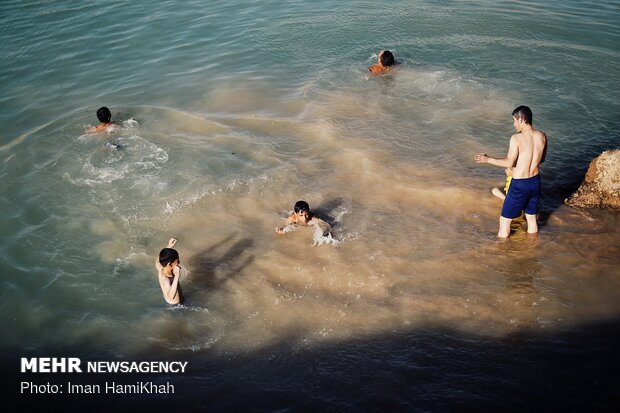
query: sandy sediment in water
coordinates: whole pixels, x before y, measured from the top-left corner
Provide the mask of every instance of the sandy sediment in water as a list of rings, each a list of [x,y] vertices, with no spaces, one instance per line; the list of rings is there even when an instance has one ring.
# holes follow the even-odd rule
[[[412,105],[407,97],[384,100],[333,92],[321,100],[301,98],[290,108],[279,109],[259,95],[244,94],[244,113],[227,113],[226,93],[218,93],[217,113],[190,113],[162,108],[142,108],[135,114],[140,123],[105,137],[125,145],[124,151],[100,151],[101,141],[92,136],[67,141],[70,149],[40,144],[43,150],[58,150],[56,165],[31,184],[34,197],[50,186],[74,194],[76,201],[56,212],[65,217],[54,232],[72,234],[102,264],[95,275],[79,278],[80,288],[58,289],[67,295],[95,285],[101,300],[94,300],[102,313],[117,314],[123,308],[143,316],[104,320],[81,332],[80,340],[100,342],[99,333],[107,328],[126,332],[137,352],[146,345],[195,350],[213,347],[251,350],[284,340],[306,343],[379,335],[402,329],[441,328],[501,338],[524,330],[544,331],[607,314],[620,312],[618,301],[609,299],[620,286],[609,281],[618,270],[610,222],[566,207],[554,211],[538,237],[527,237],[523,220],[514,220],[512,239],[499,243],[495,237],[501,202],[490,195],[490,188],[504,181],[499,169],[495,180],[470,173],[471,155],[481,149],[467,126],[452,129],[451,117],[492,127],[475,111],[458,112],[461,100],[498,101],[483,91],[471,98],[469,89],[438,116],[436,105],[423,105],[425,98]],[[164,312],[152,261],[171,235],[176,237],[184,271],[181,282],[188,306]],[[283,236],[274,233],[298,199],[305,199],[319,215],[333,224],[333,235],[340,244],[313,246],[313,229],[300,228]],[[399,129],[396,111],[415,117],[406,130]],[[414,89],[434,80],[409,75]],[[88,299],[81,294],[62,301],[75,303]],[[450,92],[429,88],[428,93],[450,96]],[[69,281],[57,277],[51,288]],[[576,297],[566,291],[581,291]]]

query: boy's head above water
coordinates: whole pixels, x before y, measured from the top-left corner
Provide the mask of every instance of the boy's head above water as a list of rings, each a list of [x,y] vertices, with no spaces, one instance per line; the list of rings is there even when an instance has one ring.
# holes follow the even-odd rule
[[[180,264],[179,256],[178,252],[174,249],[170,248],[165,248],[160,251],[159,258],[159,262],[165,269],[169,264],[173,267]]]
[[[372,73],[378,74],[384,72],[388,70],[395,64],[394,55],[388,50],[381,50],[377,56],[377,63],[369,67],[368,70]]]
[[[295,202],[294,208],[294,212],[298,215],[297,216],[305,221],[308,221],[311,217],[310,213],[310,209],[308,203],[302,200]]]
[[[110,110],[106,107],[101,107],[96,112],[98,120],[102,123],[111,123],[111,114]]]
[[[310,210],[308,203],[302,200],[298,201],[297,201],[294,206],[294,212],[299,213],[297,212],[305,211],[309,212]]]
[[[378,54],[378,59],[384,67],[388,67],[393,65],[394,63],[394,57],[392,53],[388,50],[383,50]]]

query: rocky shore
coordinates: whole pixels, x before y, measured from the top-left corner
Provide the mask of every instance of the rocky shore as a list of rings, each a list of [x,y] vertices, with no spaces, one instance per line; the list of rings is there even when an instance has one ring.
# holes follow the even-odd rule
[[[583,208],[593,207],[620,208],[620,150],[610,150],[602,153],[591,162],[588,169],[583,182],[574,194],[565,200],[566,204],[574,207]]]

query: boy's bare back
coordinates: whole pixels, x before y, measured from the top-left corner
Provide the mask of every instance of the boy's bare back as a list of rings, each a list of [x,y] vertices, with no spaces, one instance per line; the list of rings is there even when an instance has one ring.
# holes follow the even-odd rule
[[[547,142],[545,133],[534,128],[528,128],[519,133],[515,134],[511,137],[510,145],[511,149],[515,144],[517,152],[517,163],[513,170],[513,177],[517,179],[529,178],[539,174],[539,164],[543,161]]]

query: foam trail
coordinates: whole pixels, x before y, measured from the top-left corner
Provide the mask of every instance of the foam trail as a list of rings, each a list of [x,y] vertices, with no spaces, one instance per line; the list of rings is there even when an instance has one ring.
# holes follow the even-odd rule
[[[122,122],[123,126],[127,128],[130,128],[135,127],[139,125],[138,121],[137,121],[132,118],[130,118]]]
[[[319,246],[325,244],[336,246],[342,242],[332,236],[331,231],[331,226],[323,221],[317,221],[317,223],[313,220],[308,223],[313,226],[313,246]]]

